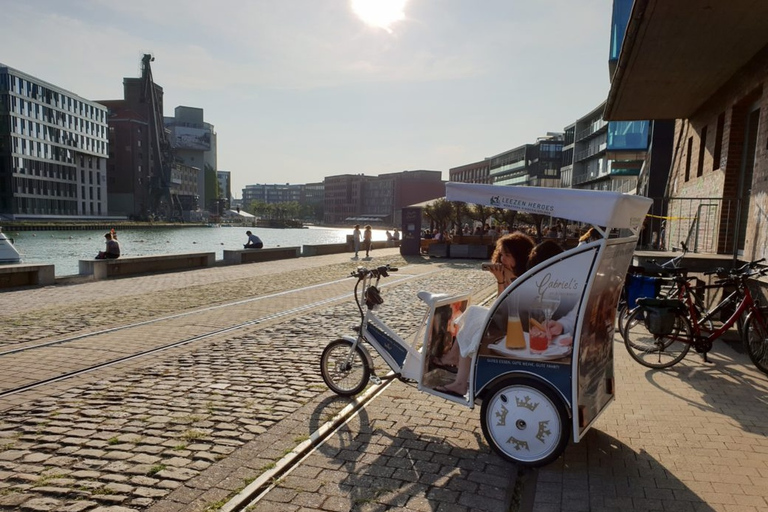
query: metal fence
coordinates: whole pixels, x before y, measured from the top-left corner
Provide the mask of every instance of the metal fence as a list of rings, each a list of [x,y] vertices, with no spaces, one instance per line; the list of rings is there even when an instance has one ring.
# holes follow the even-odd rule
[[[738,199],[732,198],[710,197],[666,197],[664,198],[654,198],[654,203],[648,215],[640,242],[644,249],[653,250],[672,250],[681,248],[680,242],[685,242],[690,251],[698,253],[725,254],[733,254],[733,245],[739,231],[737,224]],[[748,219],[741,219],[742,224]]]

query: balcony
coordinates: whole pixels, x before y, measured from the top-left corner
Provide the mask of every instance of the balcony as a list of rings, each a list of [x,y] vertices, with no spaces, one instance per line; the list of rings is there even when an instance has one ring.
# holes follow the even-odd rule
[[[601,119],[592,123],[591,123],[589,127],[581,131],[576,134],[576,141],[581,141],[588,138],[594,134],[600,131],[609,124],[605,121]]]
[[[599,154],[605,152],[607,145],[606,143],[602,143],[597,146],[588,148],[575,154],[574,159],[575,162],[579,162],[587,159],[591,157]]]

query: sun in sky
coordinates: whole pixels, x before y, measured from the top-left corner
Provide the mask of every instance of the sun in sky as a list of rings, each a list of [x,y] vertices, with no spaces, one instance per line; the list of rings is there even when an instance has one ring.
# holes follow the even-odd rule
[[[394,23],[405,18],[404,8],[408,0],[351,0],[351,6],[353,11],[362,21],[371,26],[381,28],[392,33],[391,27]]]

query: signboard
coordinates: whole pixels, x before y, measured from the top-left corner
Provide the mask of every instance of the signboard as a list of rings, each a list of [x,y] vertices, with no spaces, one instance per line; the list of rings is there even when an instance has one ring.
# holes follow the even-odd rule
[[[177,149],[185,149],[209,151],[211,148],[211,135],[210,131],[205,129],[177,126],[173,126],[173,147]]]

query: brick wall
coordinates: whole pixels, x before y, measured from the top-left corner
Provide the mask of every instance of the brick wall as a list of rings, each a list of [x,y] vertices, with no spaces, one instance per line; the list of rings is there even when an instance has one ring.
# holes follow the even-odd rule
[[[690,217],[695,215],[692,206],[700,198],[718,198],[720,205],[716,221],[710,225],[699,225],[696,233],[701,240],[716,241],[717,253],[732,254],[736,232],[737,203],[748,116],[756,107],[760,110],[752,181],[745,189],[745,200],[749,201],[744,251],[744,259],[768,257],[768,137],[768,91],[763,85],[768,79],[768,46],[741,69],[719,90],[707,100],[690,119],[676,121],[669,187],[670,204],[669,217],[682,217],[670,220],[668,241],[677,236],[684,240],[693,221]],[[718,142],[717,132],[719,115],[723,117],[722,135],[719,162],[715,162],[714,156]],[[704,151],[700,151],[705,126],[706,132]]]

